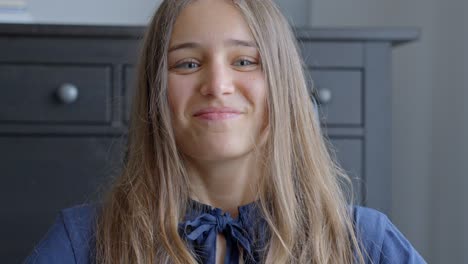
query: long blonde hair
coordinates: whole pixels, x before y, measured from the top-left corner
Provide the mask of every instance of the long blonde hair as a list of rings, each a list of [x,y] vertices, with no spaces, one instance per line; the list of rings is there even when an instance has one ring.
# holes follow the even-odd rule
[[[354,230],[350,209],[340,186],[342,181],[350,185],[350,181],[328,152],[327,142],[322,136],[307,89],[301,60],[294,35],[286,20],[271,0],[232,0],[248,24],[255,40],[262,60],[262,66],[268,86],[268,106],[269,132],[264,148],[264,172],[259,181],[259,199],[262,212],[269,226],[271,235],[264,258],[264,263],[365,263]],[[126,160],[122,172],[103,202],[96,226],[96,263],[196,263],[196,258],[179,236],[177,227],[184,214],[189,196],[188,176],[181,156],[175,142],[167,99],[167,52],[172,29],[178,14],[191,0],[165,0],[160,6],[147,29],[139,63],[137,87],[133,105]]]

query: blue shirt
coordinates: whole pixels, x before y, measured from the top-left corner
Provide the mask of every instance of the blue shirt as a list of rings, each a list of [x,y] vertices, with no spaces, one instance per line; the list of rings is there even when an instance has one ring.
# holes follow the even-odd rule
[[[216,234],[221,233],[226,237],[226,256],[225,263],[237,263],[239,258],[239,247],[243,252],[242,256],[245,263],[258,263],[268,236],[268,230],[266,222],[259,215],[259,211],[255,203],[239,207],[239,216],[233,219],[228,213],[224,213],[219,209],[193,201],[184,221],[179,226],[179,234],[197,254],[202,263],[215,263]],[[96,206],[88,205],[83,205],[61,211],[52,227],[26,260],[26,264],[35,263],[39,264],[70,263],[89,264],[93,263],[94,245],[94,222],[97,211]],[[385,215],[375,210],[363,207],[355,206],[352,211],[358,239],[362,241],[365,252],[366,263],[372,264],[401,263],[426,263],[408,241],[389,220]]]

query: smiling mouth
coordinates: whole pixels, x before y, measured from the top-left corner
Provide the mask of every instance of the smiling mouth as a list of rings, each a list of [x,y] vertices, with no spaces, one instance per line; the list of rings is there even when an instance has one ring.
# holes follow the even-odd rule
[[[240,113],[228,112],[209,112],[207,113],[203,113],[195,115],[194,116],[201,119],[205,120],[209,120],[214,121],[230,119],[240,116]]]
[[[241,115],[242,114],[239,110],[231,108],[225,107],[223,108],[206,108],[196,112],[194,115],[194,117],[204,120],[217,121],[230,119],[235,118]]]

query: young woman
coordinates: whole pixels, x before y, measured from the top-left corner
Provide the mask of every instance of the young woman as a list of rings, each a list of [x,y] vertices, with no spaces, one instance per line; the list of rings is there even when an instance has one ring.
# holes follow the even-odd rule
[[[28,259],[27,263],[320,263],[425,263],[420,256],[383,214],[370,209],[349,206],[339,186],[346,177],[330,157],[320,131],[307,89],[295,39],[286,21],[271,0],[166,0],[161,4],[148,28],[141,57],[125,167],[103,204],[84,206],[63,210],[51,230]]]

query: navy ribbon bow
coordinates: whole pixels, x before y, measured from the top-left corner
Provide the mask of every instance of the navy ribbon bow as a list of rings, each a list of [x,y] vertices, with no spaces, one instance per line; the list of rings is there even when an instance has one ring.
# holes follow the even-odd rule
[[[247,254],[247,258],[253,260],[254,258],[252,254],[251,243],[252,242],[247,231],[243,228],[242,223],[239,219],[234,220],[228,212],[223,214],[221,209],[215,208],[209,213],[203,213],[193,220],[189,220],[184,222],[179,225],[182,237],[192,246],[196,253],[201,257],[202,263],[216,263],[216,242],[217,234],[223,234],[226,240],[226,253],[224,263],[227,264],[239,263],[239,254],[240,256],[239,245],[243,248],[244,254]]]

